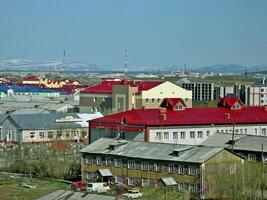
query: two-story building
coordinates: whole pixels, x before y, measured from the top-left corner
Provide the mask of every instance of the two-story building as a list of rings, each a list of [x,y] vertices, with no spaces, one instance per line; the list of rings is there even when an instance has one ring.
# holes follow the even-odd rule
[[[109,182],[122,183],[131,186],[152,186],[154,187],[161,186],[162,181],[167,181],[172,183],[172,185],[177,185],[178,189],[184,191],[190,191],[192,199],[205,198],[211,198],[209,190],[212,190],[211,180],[217,175],[242,173],[242,168],[243,160],[240,156],[236,155],[225,149],[220,147],[193,146],[173,144],[151,143],[122,140],[118,140],[107,138],[101,138],[81,150],[82,156],[81,166],[82,168],[82,180],[88,182]]]
[[[162,102],[164,98],[182,98],[184,101],[187,107],[192,107],[192,92],[184,89],[170,82],[148,81],[136,81],[115,79],[113,80],[105,80],[98,84],[93,86],[88,87],[80,92],[80,111],[83,112],[92,112],[98,111],[104,114],[104,115],[114,113],[125,111],[135,108],[158,108]]]
[[[236,134],[255,135],[267,136],[267,107],[245,107],[238,98],[221,98],[217,107],[203,108],[187,108],[182,99],[166,99],[161,103],[161,108],[153,109],[134,109],[89,121],[89,137],[91,142],[103,137],[116,138],[120,138],[130,140],[166,143],[172,143],[196,145],[200,144],[216,132],[227,133],[235,132]]]

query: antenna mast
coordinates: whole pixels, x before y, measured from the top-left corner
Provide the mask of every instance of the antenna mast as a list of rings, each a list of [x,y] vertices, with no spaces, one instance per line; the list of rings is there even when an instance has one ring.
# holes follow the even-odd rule
[[[124,54],[125,52],[124,59],[124,63],[125,77],[128,78],[128,52],[126,48],[125,50]]]

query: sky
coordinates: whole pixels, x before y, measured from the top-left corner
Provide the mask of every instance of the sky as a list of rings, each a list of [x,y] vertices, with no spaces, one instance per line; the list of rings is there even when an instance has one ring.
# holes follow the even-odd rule
[[[118,67],[124,65],[124,50],[128,49],[128,62],[129,68],[141,67],[155,67],[173,65],[182,66],[186,63],[189,67],[220,64],[232,64],[251,65],[267,63],[267,0],[261,0],[138,0],[0,0],[0,60],[4,60],[18,58],[34,60],[62,60],[62,50],[66,49],[66,61],[80,61],[92,63],[102,66]]]

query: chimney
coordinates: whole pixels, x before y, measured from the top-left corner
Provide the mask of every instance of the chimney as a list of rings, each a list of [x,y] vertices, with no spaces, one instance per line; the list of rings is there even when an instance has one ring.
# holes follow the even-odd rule
[[[166,120],[167,117],[166,112],[166,108],[160,108],[160,119],[165,120]]]

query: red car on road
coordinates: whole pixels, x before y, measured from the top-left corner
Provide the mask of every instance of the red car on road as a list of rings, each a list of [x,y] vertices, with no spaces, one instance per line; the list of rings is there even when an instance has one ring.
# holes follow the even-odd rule
[[[80,191],[81,190],[87,190],[88,185],[87,184],[87,183],[79,181],[77,182],[73,182],[71,185],[71,189]]]

